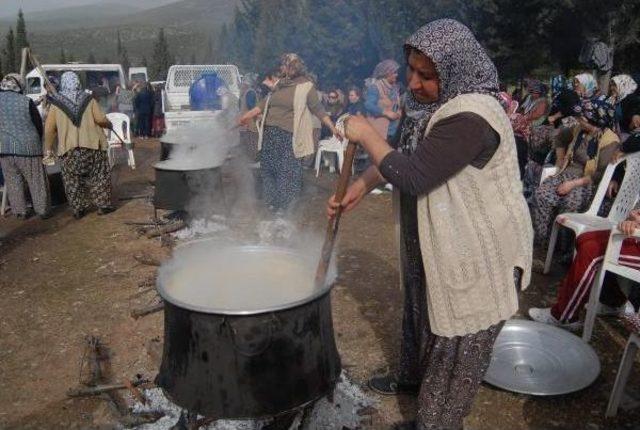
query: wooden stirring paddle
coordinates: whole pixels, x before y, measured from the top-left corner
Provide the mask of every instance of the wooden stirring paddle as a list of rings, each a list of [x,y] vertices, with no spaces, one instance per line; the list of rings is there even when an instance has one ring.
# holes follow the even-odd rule
[[[319,263],[316,271],[315,284],[316,288],[320,288],[324,287],[338,229],[340,219],[342,212],[342,206],[337,209],[335,217],[329,220],[326,232]],[[347,146],[346,152],[341,170],[336,189],[335,198],[336,202],[341,202],[345,196],[351,174],[352,166],[357,146],[355,142],[350,141]]]

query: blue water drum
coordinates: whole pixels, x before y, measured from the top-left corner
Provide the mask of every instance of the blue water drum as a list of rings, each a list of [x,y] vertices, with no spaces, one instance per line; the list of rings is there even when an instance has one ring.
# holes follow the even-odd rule
[[[214,72],[205,72],[191,85],[189,93],[191,110],[197,111],[210,110],[222,110],[222,96],[227,89],[225,82]]]

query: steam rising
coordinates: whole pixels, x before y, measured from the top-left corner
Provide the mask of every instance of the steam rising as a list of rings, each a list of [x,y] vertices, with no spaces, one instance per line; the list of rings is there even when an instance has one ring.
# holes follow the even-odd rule
[[[187,206],[191,227],[186,231],[177,233],[175,237],[183,240],[204,235],[208,238],[177,246],[172,259],[159,270],[158,284],[166,299],[202,310],[238,310],[253,311],[281,306],[306,299],[316,293],[315,274],[321,252],[322,238],[315,232],[301,231],[298,223],[292,221],[294,214],[293,210],[287,218],[275,218],[256,197],[256,172],[252,167],[254,160],[249,158],[249,151],[239,145],[239,132],[230,130],[233,124],[228,113],[220,111],[210,123],[175,130],[166,134],[162,140],[176,146],[167,161],[159,163],[155,167],[176,170],[203,169],[207,174],[190,174],[190,190],[196,192]],[[333,283],[338,273],[333,263],[329,269],[325,289]]]

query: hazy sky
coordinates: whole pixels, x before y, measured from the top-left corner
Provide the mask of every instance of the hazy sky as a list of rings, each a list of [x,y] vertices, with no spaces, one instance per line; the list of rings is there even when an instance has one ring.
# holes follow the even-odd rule
[[[135,6],[142,6],[149,7],[158,6],[176,1],[178,0],[52,0],[0,0],[0,16],[14,16],[21,6],[25,13],[36,11],[49,10],[73,6],[80,6],[95,3],[109,3],[113,2],[120,3],[129,3]]]

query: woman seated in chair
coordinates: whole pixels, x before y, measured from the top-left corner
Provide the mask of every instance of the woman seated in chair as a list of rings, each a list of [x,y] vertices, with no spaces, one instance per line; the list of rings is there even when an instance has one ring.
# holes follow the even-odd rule
[[[606,250],[610,234],[609,230],[584,233],[576,239],[576,255],[558,290],[555,304],[549,308],[529,308],[529,316],[536,321],[569,329],[579,329],[582,325],[578,320],[578,314],[589,298],[590,290],[600,267]],[[631,309],[627,305],[627,297],[619,288],[614,275],[607,274],[600,299],[599,315],[605,315],[618,316]],[[624,239],[620,253],[619,263],[629,267],[640,269],[640,243],[634,238]],[[627,235],[631,235],[635,229],[640,228],[640,210],[632,210],[627,220],[620,224],[619,229]]]
[[[592,98],[596,87],[595,79],[591,75],[583,74],[574,78],[574,89],[582,98],[580,105],[576,107],[577,126],[562,129],[556,137],[555,142],[557,158],[556,165],[560,167],[560,172],[546,180],[535,192],[532,210],[536,243],[543,246],[547,243],[552,223],[557,213],[570,212],[578,212],[586,210],[603,173],[619,146],[618,136],[611,130],[614,117],[614,111],[611,105],[601,99]]]

